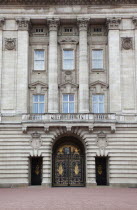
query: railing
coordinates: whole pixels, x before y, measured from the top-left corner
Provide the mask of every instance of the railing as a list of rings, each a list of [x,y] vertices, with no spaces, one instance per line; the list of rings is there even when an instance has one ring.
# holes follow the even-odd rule
[[[87,121],[85,122],[93,121],[91,122],[98,121],[115,121],[116,119],[116,118],[115,114],[101,114],[85,113],[81,113],[65,114],[60,114],[56,113],[52,114],[46,113],[48,114],[26,114],[22,115],[22,121],[38,121],[53,122],[64,121],[69,122],[67,121],[73,122],[77,121],[81,122]]]

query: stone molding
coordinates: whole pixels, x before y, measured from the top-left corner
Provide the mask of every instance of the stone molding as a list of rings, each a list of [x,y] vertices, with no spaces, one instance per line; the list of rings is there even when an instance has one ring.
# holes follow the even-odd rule
[[[120,22],[121,24],[121,20],[122,19],[118,18],[112,17],[114,18],[107,19],[107,22],[108,30],[119,30]]]
[[[88,27],[88,24],[90,19],[88,18],[79,18],[77,19],[79,27],[79,31],[87,31]]]
[[[47,84],[40,81],[39,81],[32,83],[29,85],[29,89],[34,92],[38,94],[45,93],[47,91],[48,87],[48,85]]]
[[[95,94],[100,93],[101,93],[107,90],[109,86],[108,84],[98,80],[99,81],[96,81],[90,84],[90,86],[89,86],[91,91],[97,93]]]
[[[5,18],[0,18],[0,30],[2,30],[5,22]]]
[[[24,31],[28,31],[30,27],[30,19],[24,18],[20,18],[16,19],[16,21],[18,26],[18,30]]]
[[[135,27],[136,30],[137,28],[137,17],[133,17],[132,21]]]
[[[72,35],[72,37],[68,36],[69,37],[65,36],[67,37],[61,37],[58,42],[58,43],[63,45],[66,44],[70,44],[77,45],[79,41],[77,37],[73,37]]]
[[[34,1],[30,0],[0,0],[0,5],[31,5],[29,6],[36,5],[42,5],[40,6],[45,5],[106,5],[110,4],[110,5],[127,4],[137,4],[137,1],[135,0],[118,0],[120,1],[114,0],[47,0],[49,1],[41,0],[32,0]]]
[[[59,18],[49,18],[47,21],[47,22],[49,26],[49,31],[57,31],[58,30],[59,22]]]
[[[5,40],[4,44],[5,42],[4,49],[5,50],[16,50],[16,38],[5,38],[4,42]]]
[[[125,37],[121,38],[121,48],[125,50],[132,50],[133,48],[133,38],[131,37]]]

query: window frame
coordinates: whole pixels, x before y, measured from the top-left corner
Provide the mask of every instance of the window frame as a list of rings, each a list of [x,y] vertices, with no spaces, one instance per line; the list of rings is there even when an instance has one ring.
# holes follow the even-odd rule
[[[105,112],[105,95],[103,94],[92,94],[92,112],[95,114],[104,114]],[[99,103],[94,103],[93,98],[93,96],[98,96],[98,100],[99,98],[99,96],[103,96],[103,103],[100,103],[99,100],[97,102]],[[94,112],[94,104],[97,104],[98,108],[97,106],[98,112]],[[103,112],[100,112],[100,111],[99,108],[100,110],[99,105],[101,104],[103,104]]]
[[[63,48],[62,51],[62,67],[63,71],[71,71],[75,70],[75,49],[71,48]],[[65,61],[64,56],[64,51],[73,51],[73,67],[71,70],[70,68],[66,69],[64,67],[64,59]],[[69,58],[68,60],[70,60]],[[67,60],[67,59],[66,58],[66,60]],[[71,60],[72,60],[72,59],[71,58]]]
[[[45,112],[45,94],[33,94],[32,97],[32,113],[35,114],[44,114]],[[34,104],[38,104],[38,113],[35,113],[34,110]],[[43,112],[39,112],[39,108],[40,110],[39,105],[39,104],[43,104]],[[44,96],[44,98],[43,102],[40,102],[39,100],[39,96]],[[38,96],[38,102],[34,102],[34,96]]]
[[[75,94],[73,93],[62,93],[62,113],[64,114],[71,114],[75,113]],[[74,101],[71,101],[67,100],[69,101],[64,101],[63,95],[64,96],[65,95],[69,95],[67,96],[73,95],[74,99]],[[68,112],[66,113],[66,111],[65,113],[63,109],[64,105],[63,107],[64,103],[67,103],[68,105]],[[73,112],[70,112],[70,103],[74,103],[73,104],[74,109]],[[69,99],[69,98],[68,97],[68,99]]]
[[[33,52],[33,70],[36,71],[45,71],[45,59],[46,61],[45,56],[45,49],[34,49]],[[43,59],[44,59],[43,62],[44,62],[43,69],[35,69],[35,60],[36,62],[35,57],[35,52],[37,51],[43,51],[44,52],[44,56]],[[42,61],[43,60],[38,60],[38,61]]]
[[[104,50],[102,48],[98,48],[96,49],[91,49],[91,69],[94,70],[102,70],[100,71],[104,70]],[[93,51],[102,51],[102,59],[96,59],[93,58]],[[97,68],[93,67],[93,59],[95,60],[99,60],[100,61],[101,60],[102,62],[102,68]]]

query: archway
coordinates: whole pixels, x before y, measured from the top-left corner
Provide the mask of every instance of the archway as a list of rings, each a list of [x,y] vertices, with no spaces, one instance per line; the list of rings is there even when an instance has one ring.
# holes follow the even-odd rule
[[[75,186],[85,186],[85,150],[83,145],[81,141],[76,138],[72,136],[65,136],[67,137],[63,137],[58,140],[53,147],[53,175],[52,173],[53,181],[52,179],[53,186],[66,186],[70,187]]]

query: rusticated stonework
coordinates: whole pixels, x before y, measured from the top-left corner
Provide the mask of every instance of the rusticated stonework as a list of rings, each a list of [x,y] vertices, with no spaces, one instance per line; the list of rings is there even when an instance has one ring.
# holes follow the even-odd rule
[[[33,5],[105,5],[109,4],[113,5],[118,4],[137,4],[137,1],[135,0],[118,0],[120,1],[114,0],[47,0],[49,1],[41,0],[0,0],[0,4],[3,5]]]

